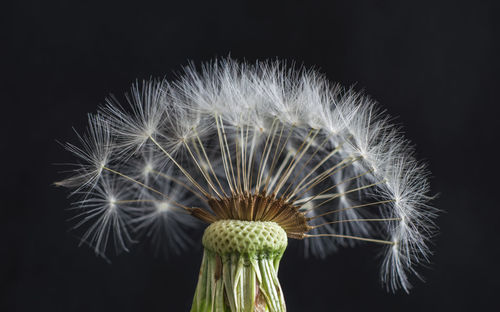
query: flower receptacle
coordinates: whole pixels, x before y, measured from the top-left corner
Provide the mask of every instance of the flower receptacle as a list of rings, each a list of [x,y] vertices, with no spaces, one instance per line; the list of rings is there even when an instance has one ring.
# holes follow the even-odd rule
[[[286,310],[283,294],[277,275],[280,260],[287,246],[287,234],[280,226],[273,222],[246,221],[236,220],[220,220],[210,225],[205,231],[203,238],[203,244],[205,248],[197,286],[191,312],[224,311],[238,312],[269,311],[281,312]]]

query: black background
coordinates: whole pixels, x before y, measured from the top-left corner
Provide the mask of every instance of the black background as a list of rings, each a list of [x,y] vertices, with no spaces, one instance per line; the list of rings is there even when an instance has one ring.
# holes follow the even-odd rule
[[[433,204],[444,211],[438,221],[441,231],[435,242],[432,264],[419,270],[427,282],[416,281],[411,295],[386,293],[379,283],[377,249],[371,245],[343,250],[325,260],[303,259],[298,249],[290,248],[282,261],[280,275],[289,311],[469,311],[484,308],[490,301],[498,303],[499,282],[498,233],[500,210],[495,189],[498,185],[498,100],[499,10],[489,1],[288,1],[280,5],[256,1],[215,3],[211,1],[189,1],[148,3],[140,1],[99,2],[67,1],[18,1],[3,6],[2,29],[8,31],[1,48],[3,54],[1,109],[1,174],[0,249],[0,311],[188,311],[193,294],[201,258],[200,248],[167,260],[154,256],[147,244],[137,246],[131,253],[112,257],[110,265],[85,246],[78,247],[78,237],[70,231],[67,192],[50,185],[62,175],[54,164],[73,160],[55,141],[76,141],[71,127],[83,130],[87,112],[93,112],[109,93],[122,94],[136,78],[170,77],[190,60],[196,63],[231,54],[233,58],[251,60],[277,57],[317,68],[331,80],[364,89],[403,125],[407,136],[416,144],[419,158],[426,160],[433,174],[432,191],[441,195]]]

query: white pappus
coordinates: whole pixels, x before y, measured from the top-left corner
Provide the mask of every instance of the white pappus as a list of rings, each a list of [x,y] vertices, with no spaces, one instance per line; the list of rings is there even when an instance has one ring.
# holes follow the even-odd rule
[[[240,204],[263,199],[283,210],[269,218],[283,227],[290,238],[305,240],[306,253],[322,257],[341,246],[352,246],[355,242],[376,243],[386,246],[381,272],[383,281],[389,289],[411,289],[408,273],[415,273],[415,264],[429,261],[429,242],[435,232],[436,209],[429,206],[428,171],[414,157],[412,148],[397,129],[390,124],[388,116],[377,108],[373,101],[364,95],[331,83],[317,72],[298,69],[276,61],[251,64],[226,59],[205,64],[199,70],[190,65],[177,81],[153,80],[134,85],[126,98],[129,105],[122,108],[116,99],[109,100],[97,115],[90,117],[89,134],[81,137],[82,147],[67,146],[81,160],[73,175],[57,184],[76,189],[75,195],[82,194],[83,198],[75,204],[81,210],[79,226],[90,225],[83,238],[93,244],[98,252],[104,251],[111,234],[117,248],[126,249],[138,234],[145,234],[161,245],[180,250],[192,243],[185,231],[202,225],[198,219],[209,223],[221,219],[264,220],[266,216],[237,209]],[[225,211],[220,203],[234,203],[233,211]]]

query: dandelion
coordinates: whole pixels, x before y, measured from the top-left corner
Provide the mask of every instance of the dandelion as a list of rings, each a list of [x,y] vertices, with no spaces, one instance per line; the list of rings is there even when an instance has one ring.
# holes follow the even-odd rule
[[[206,225],[202,241],[204,253],[191,311],[286,311],[285,301],[277,275],[280,261],[290,239],[303,241],[305,254],[324,257],[340,247],[370,243],[380,245],[385,255],[381,267],[381,279],[389,290],[410,289],[410,274],[416,274],[415,265],[429,260],[429,241],[435,230],[436,210],[429,206],[427,171],[414,157],[412,147],[389,122],[389,118],[366,96],[330,83],[317,72],[287,67],[279,62],[240,63],[228,59],[206,64],[199,70],[192,66],[186,68],[183,77],[171,83],[161,80],[147,81],[134,85],[127,99],[129,107],[121,107],[116,100],[110,100],[90,121],[89,134],[81,137],[82,149],[69,144],[67,148],[81,159],[74,174],[58,184],[76,189],[84,198],[76,203],[81,221],[77,226],[90,226],[83,238],[91,243],[98,253],[104,252],[111,236],[116,248],[126,249],[137,237],[148,237],[160,247],[181,250],[191,245],[189,230]]]

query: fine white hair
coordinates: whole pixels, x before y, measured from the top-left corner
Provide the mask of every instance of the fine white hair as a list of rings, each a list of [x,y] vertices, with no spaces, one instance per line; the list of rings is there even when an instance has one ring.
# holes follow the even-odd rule
[[[190,240],[185,233],[199,224],[188,214],[195,209],[202,209],[208,214],[213,213],[207,199],[262,193],[294,206],[306,216],[311,227],[309,233],[303,235],[305,252],[322,257],[342,246],[351,246],[358,241],[380,243],[386,246],[381,272],[382,280],[391,291],[402,287],[407,292],[411,287],[409,273],[415,274],[415,264],[429,261],[429,242],[434,233],[437,210],[429,206],[429,187],[426,167],[415,159],[412,147],[401,135],[401,131],[390,124],[390,118],[367,96],[331,83],[318,72],[288,66],[278,61],[248,63],[226,59],[204,64],[200,69],[189,65],[177,81],[153,80],[136,83],[127,97],[128,107],[122,107],[116,99],[110,99],[96,116],[91,117],[88,135],[80,137],[83,148],[68,144],[68,149],[82,159],[74,175],[58,183],[76,189],[76,194],[83,194],[83,199],[77,203],[85,220],[78,225],[92,221],[89,215],[98,218],[85,235],[100,253],[104,250],[111,231],[117,247],[124,249],[133,241],[132,236],[137,233],[167,238],[163,243],[177,250],[183,249]]]

